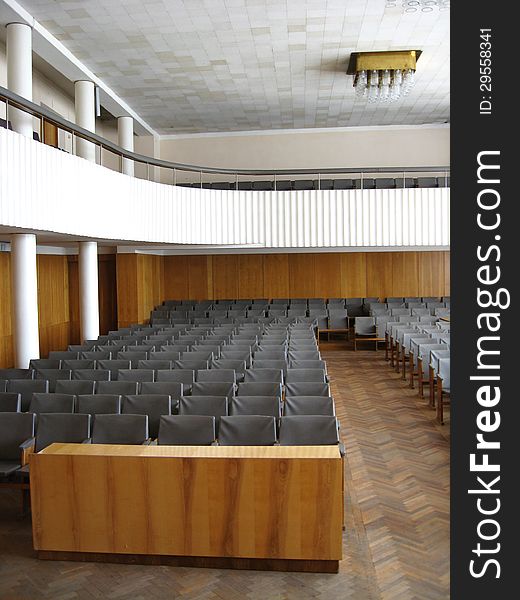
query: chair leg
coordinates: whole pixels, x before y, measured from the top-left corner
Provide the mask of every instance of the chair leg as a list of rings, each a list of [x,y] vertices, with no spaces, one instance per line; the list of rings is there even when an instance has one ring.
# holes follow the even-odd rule
[[[430,364],[429,371],[429,404],[431,408],[435,408],[435,384],[434,373],[432,368]]]
[[[390,337],[390,353],[391,357],[390,360],[391,368],[394,368],[395,363],[394,356],[394,345],[392,337]]]
[[[388,333],[385,332],[385,360],[388,361],[389,359],[389,342]]]
[[[406,381],[406,365],[407,361],[405,353],[403,351],[402,366],[402,380],[405,381]]]
[[[422,358],[418,358],[417,370],[418,378],[418,394],[420,398],[424,398],[423,374]]]
[[[439,378],[437,378],[437,421],[442,425],[444,424],[443,415],[443,405],[442,384],[442,380]]]
[[[414,363],[413,352],[410,351],[409,356],[409,364],[410,368],[409,385],[410,389],[414,389]]]

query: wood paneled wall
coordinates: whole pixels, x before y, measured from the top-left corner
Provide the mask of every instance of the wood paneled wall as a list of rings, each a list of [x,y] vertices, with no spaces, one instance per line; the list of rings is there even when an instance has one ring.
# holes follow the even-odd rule
[[[77,256],[37,255],[40,356],[46,357],[49,351],[65,349],[72,343],[79,343],[79,290],[77,260]],[[0,368],[8,368],[14,364],[12,325],[10,259],[10,253],[0,252]],[[104,333],[111,329],[117,328],[116,269],[116,255],[100,255],[99,264],[100,332]]]
[[[119,327],[148,319],[150,309],[166,299],[193,299],[305,297],[432,296],[449,295],[449,252],[362,252],[358,253],[336,253],[172,256],[156,257],[145,255],[117,255],[118,315]]]

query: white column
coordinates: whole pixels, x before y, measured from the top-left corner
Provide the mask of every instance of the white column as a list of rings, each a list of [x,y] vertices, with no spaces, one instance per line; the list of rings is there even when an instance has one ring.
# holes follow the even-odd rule
[[[98,265],[97,242],[89,242],[79,242],[79,293],[80,315],[80,329],[82,341],[89,339],[96,339],[99,335],[99,312],[98,289]]]
[[[75,81],[75,118],[76,124],[92,132],[95,132],[95,87],[93,82],[89,81]],[[96,149],[94,144],[80,138],[76,138],[76,155],[91,161],[95,163],[96,157]]]
[[[125,149],[134,152],[134,141],[133,118],[128,116],[118,117],[118,145]],[[129,159],[123,159],[122,164],[122,173],[132,176],[134,175],[134,162]]]
[[[22,23],[9,23],[7,27],[7,41],[6,45],[7,55],[7,85],[8,89],[32,101],[32,30],[30,26]],[[11,108],[8,114],[14,131],[31,138],[33,137],[33,116],[18,109]]]
[[[32,234],[14,234],[11,239],[11,267],[12,293],[15,358],[15,367],[20,368],[28,368],[30,360],[39,358],[38,302],[37,291],[36,235]]]

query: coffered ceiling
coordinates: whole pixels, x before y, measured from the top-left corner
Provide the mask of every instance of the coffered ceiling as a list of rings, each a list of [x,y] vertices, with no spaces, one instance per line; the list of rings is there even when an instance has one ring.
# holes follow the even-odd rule
[[[20,0],[24,8],[160,134],[295,128],[439,123],[449,121],[449,1],[358,0]],[[355,98],[351,77],[344,74],[351,51],[419,49],[423,52],[418,64],[416,86],[407,97],[391,104],[371,104]]]

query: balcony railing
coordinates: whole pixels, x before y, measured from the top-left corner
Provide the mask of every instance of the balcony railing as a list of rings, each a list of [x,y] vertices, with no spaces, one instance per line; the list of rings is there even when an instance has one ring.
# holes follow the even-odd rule
[[[51,110],[36,104],[0,86],[0,101],[3,105],[5,118],[0,117],[0,126],[10,128],[9,111],[13,109],[23,111],[36,119],[38,124],[33,136],[37,141],[48,142],[45,138],[45,124],[50,124],[60,131],[70,135],[70,149],[59,148],[75,154],[78,139],[86,140],[96,147],[96,163],[107,167],[106,153],[117,159],[118,170],[122,172],[125,159],[134,163],[136,177],[173,185],[217,189],[275,191],[314,189],[322,190],[333,189],[409,188],[418,187],[448,187],[450,183],[450,166],[420,167],[390,167],[295,169],[242,169],[222,168],[171,162],[131,152],[106,139],[67,120]],[[110,166],[114,168],[114,158]]]

